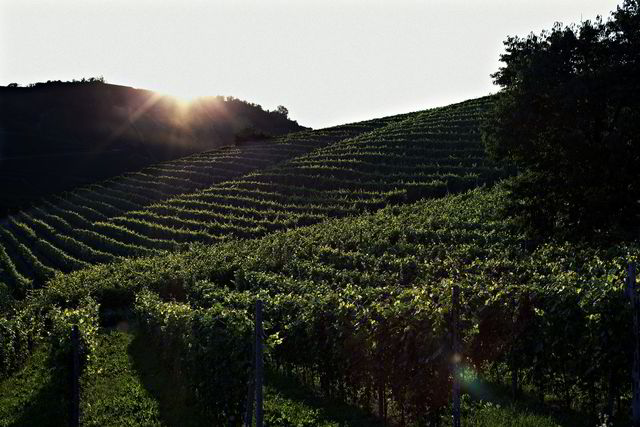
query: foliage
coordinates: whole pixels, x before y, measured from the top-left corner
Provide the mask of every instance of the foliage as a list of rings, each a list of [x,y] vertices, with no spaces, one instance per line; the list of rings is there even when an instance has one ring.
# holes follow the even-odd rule
[[[284,426],[309,427],[313,426],[332,427],[365,427],[382,426],[380,420],[363,410],[340,401],[330,400],[318,395],[291,376],[287,376],[272,371],[267,373],[264,395],[264,411],[265,425],[272,426]]]
[[[52,307],[49,312],[50,325],[50,338],[55,359],[60,365],[64,366],[71,365],[73,346],[71,332],[74,325],[77,325],[79,334],[79,354],[82,368],[88,368],[90,371],[94,369],[94,365],[96,354],[99,323],[99,306],[97,302],[89,297],[85,297],[79,303],[76,308],[66,308],[62,309],[56,306]]]
[[[629,313],[622,290],[625,261],[638,259],[638,244],[595,249],[579,243],[547,243],[530,252],[523,250],[523,237],[512,222],[501,219],[500,206],[509,193],[501,186],[403,207],[390,207],[371,215],[336,220],[301,229],[275,233],[258,240],[231,241],[212,246],[196,245],[186,252],[129,260],[57,276],[30,300],[28,307],[75,307],[89,295],[105,307],[129,307],[135,302],[139,319],[155,339],[168,369],[187,379],[188,393],[222,417],[241,413],[250,368],[252,303],[259,297],[265,302],[266,333],[270,338],[269,363],[313,380],[325,395],[364,407],[381,406],[382,414],[419,422],[436,421],[446,408],[450,384],[448,343],[451,285],[461,286],[464,366],[479,372],[518,370],[522,384],[579,411],[605,411],[607,404],[602,396],[627,394]]]
[[[19,311],[9,316],[4,316],[0,317],[0,378],[4,378],[19,369],[25,362],[31,352],[44,333],[44,326],[42,318],[35,312],[27,308]]]
[[[103,76],[96,76],[98,77],[93,77],[77,79],[73,79],[72,81],[50,80],[43,82],[31,83],[26,86],[32,88],[40,88],[56,86],[67,85],[89,84],[102,83],[106,83]],[[7,87],[18,87],[10,85]]]
[[[141,401],[122,400],[122,408],[142,411],[140,416],[152,423],[157,411],[131,374],[131,360],[122,354],[111,364],[106,358],[109,346],[123,350],[126,341],[96,334],[98,322],[131,309],[174,380],[177,401],[191,400],[217,425],[240,420],[251,370],[253,303],[263,299],[268,366],[297,375],[327,398],[377,412],[382,422],[437,424],[447,409],[451,383],[450,322],[452,285],[461,286],[461,337],[464,369],[471,372],[518,373],[522,385],[574,409],[594,414],[607,408],[604,396],[624,399],[628,391],[629,312],[621,290],[625,261],[638,259],[638,242],[598,248],[557,240],[529,247],[515,220],[502,217],[502,207],[510,195],[509,183],[402,206],[398,204],[458,191],[500,178],[505,171],[486,162],[476,129],[490,99],[481,99],[443,109],[318,132],[293,135],[255,151],[234,148],[201,155],[122,178],[116,184],[83,189],[13,217],[2,234],[7,256],[0,258],[14,284],[21,275],[38,265],[42,281],[0,319],[3,336],[0,364],[4,375],[17,371],[35,342],[49,335],[57,354],[68,352],[70,323],[81,323],[88,364],[83,375],[84,387],[100,396],[109,382],[140,397]],[[216,170],[267,155],[272,168],[191,193],[186,182]],[[70,253],[104,258],[105,263],[63,274],[59,272]],[[271,412],[274,422],[313,423],[321,413],[298,414],[283,401],[282,411]],[[107,410],[94,401],[88,411],[95,420],[103,420]],[[33,233],[47,237],[51,245],[26,246]],[[166,198],[168,193],[176,196],[129,212],[131,205]],[[138,195],[138,201],[125,200],[128,190]],[[70,240],[52,238],[61,229]],[[489,412],[488,421],[503,417]],[[307,153],[285,163],[294,153]],[[257,237],[261,239],[233,239],[228,237]]]
[[[289,113],[288,109],[282,105],[280,105],[276,108],[275,112],[287,118]]]
[[[161,357],[166,361],[168,370],[177,377],[182,377],[190,384],[192,397],[201,404],[204,412],[209,415],[211,420],[221,424],[230,419],[240,420],[242,415],[246,398],[246,385],[250,377],[252,332],[252,324],[245,312],[231,309],[219,305],[199,310],[192,310],[188,305],[162,301],[154,294],[144,291],[137,296],[135,308],[141,324],[157,341],[162,351]]]
[[[514,193],[510,208],[522,217],[527,225],[538,232],[556,231],[568,237],[595,230],[607,229],[616,224],[627,227],[635,222],[640,211],[640,175],[636,172],[639,159],[638,140],[640,117],[640,36],[640,4],[635,0],[625,0],[606,22],[598,19],[566,27],[557,24],[550,30],[524,38],[510,37],[504,42],[506,51],[500,58],[505,65],[493,74],[494,82],[502,88],[484,131],[484,139],[490,153],[499,160],[513,162],[522,170],[530,172],[513,183]]]
[[[467,419],[463,421],[465,425],[476,427],[493,427],[497,426],[506,427],[560,427],[560,425],[548,418],[532,414],[524,413],[516,408],[503,407],[487,403],[480,406],[474,410],[472,415]]]

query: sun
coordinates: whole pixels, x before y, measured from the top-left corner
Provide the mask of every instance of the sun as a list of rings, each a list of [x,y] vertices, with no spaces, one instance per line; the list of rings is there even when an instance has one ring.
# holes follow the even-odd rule
[[[165,93],[180,103],[187,105],[192,103],[199,98],[203,97],[205,95],[200,91],[191,87],[185,87],[181,88],[173,88]]]

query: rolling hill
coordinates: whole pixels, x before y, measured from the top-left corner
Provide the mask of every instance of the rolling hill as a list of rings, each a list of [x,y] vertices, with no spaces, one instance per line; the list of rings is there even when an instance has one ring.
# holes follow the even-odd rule
[[[26,87],[0,87],[0,186],[4,189],[0,195],[0,216],[20,208],[41,197],[98,181],[153,164],[240,141],[264,138],[306,129],[276,111],[264,111],[260,106],[230,97],[204,97],[189,103],[151,91],[104,83],[99,79],[86,81],[37,83]]]

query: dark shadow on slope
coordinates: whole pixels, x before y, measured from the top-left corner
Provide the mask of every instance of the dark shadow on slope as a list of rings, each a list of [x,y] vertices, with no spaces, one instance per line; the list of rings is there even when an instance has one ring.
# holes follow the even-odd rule
[[[51,360],[48,346],[43,346],[34,352],[24,368],[14,375],[0,382],[0,426],[22,427],[27,426],[63,426],[68,425],[69,402],[66,398],[69,390],[67,376],[63,369],[55,368]]]
[[[595,425],[596,421],[593,417],[565,408],[558,402],[547,399],[543,404],[539,398],[532,393],[525,391],[521,391],[517,400],[513,400],[511,387],[503,384],[478,378],[463,387],[463,392],[469,394],[472,400],[476,402],[480,401],[493,403],[505,407],[514,407],[520,412],[546,417],[550,417],[554,421],[562,426]]]
[[[145,388],[157,401],[160,407],[160,415],[164,423],[169,426],[199,426],[210,425],[209,421],[205,418],[198,406],[188,398],[187,385],[169,372],[161,357],[161,350],[156,343],[139,330],[134,330],[134,338],[129,347],[128,351],[141,382]]]
[[[383,426],[376,418],[357,407],[340,402],[333,401],[317,396],[310,390],[293,378],[269,370],[266,380],[264,400],[265,426],[319,426],[328,424],[348,427]],[[164,423],[169,426],[196,426],[209,425],[210,421],[205,417],[201,408],[188,398],[188,384],[173,376],[160,357],[161,350],[155,342],[139,330],[133,332],[135,336],[128,349],[139,378],[147,391],[158,401],[160,408],[160,415]]]
[[[284,426],[294,426],[338,425],[344,427],[384,426],[382,422],[373,415],[356,406],[322,397],[316,394],[308,387],[304,385],[294,377],[280,373],[272,369],[268,369],[266,376],[265,399],[265,425]]]

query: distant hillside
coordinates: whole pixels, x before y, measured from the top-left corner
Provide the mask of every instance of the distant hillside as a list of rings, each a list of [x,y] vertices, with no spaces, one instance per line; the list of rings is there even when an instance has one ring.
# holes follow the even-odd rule
[[[264,111],[261,106],[229,97],[209,97],[187,104],[151,91],[104,83],[91,78],[91,81],[38,83],[29,87],[0,87],[0,215],[42,196],[90,183],[129,171],[138,170],[147,165],[238,142],[278,135],[305,129],[279,112]]]

